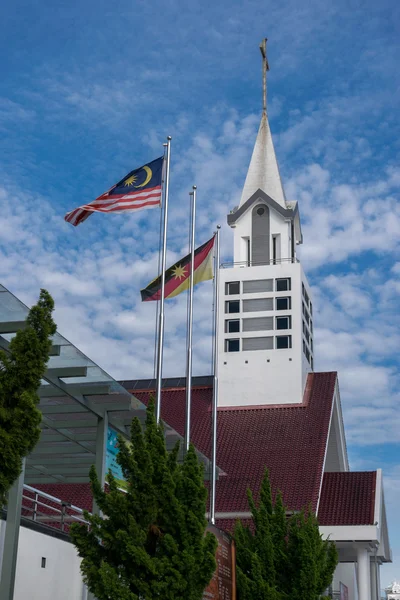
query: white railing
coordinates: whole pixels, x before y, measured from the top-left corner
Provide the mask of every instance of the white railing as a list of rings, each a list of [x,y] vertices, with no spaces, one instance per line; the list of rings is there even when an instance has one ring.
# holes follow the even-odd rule
[[[68,533],[70,524],[76,522],[88,524],[83,515],[84,511],[80,508],[35,488],[28,485],[24,485],[22,499],[22,508],[21,513],[23,518],[28,519],[59,530]]]
[[[220,268],[242,267],[260,266],[273,265],[277,265],[287,263],[298,263],[300,262],[298,258],[279,258],[281,259],[275,258],[277,259],[271,259],[268,261],[263,261],[259,262],[253,261],[229,262],[225,262],[220,264]]]

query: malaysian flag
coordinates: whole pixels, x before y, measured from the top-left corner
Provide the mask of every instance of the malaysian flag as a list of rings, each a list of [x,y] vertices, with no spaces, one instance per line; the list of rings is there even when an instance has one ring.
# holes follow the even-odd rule
[[[93,212],[116,213],[127,211],[132,212],[148,208],[156,207],[161,205],[163,164],[165,158],[161,157],[139,168],[132,171],[118,183],[105,193],[100,196],[90,203],[83,205],[67,213],[64,218],[68,222],[76,226],[88,218]]]

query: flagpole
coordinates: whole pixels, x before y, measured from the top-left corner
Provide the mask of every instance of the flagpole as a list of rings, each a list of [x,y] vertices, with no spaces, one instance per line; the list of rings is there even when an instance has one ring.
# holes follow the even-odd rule
[[[161,278],[161,291],[160,302],[158,338],[156,392],[156,420],[159,424],[161,416],[161,397],[162,375],[163,350],[164,338],[164,312],[165,290],[166,253],[167,243],[168,210],[169,190],[170,164],[171,140],[171,136],[167,136],[167,143],[163,146],[167,148],[166,153],[166,174],[165,183],[164,206],[163,236],[162,253]]]
[[[220,224],[217,228],[215,244],[216,251],[215,252],[214,290],[214,366],[213,389],[212,414],[212,451],[211,474],[211,489],[210,512],[210,520],[211,524],[215,524],[216,485],[216,467],[217,445],[217,418],[218,396],[218,337],[219,315],[219,278],[220,256]]]
[[[193,185],[193,191],[189,194],[192,198],[192,214],[191,229],[190,252],[191,255],[190,270],[189,304],[188,309],[188,332],[187,355],[186,380],[186,411],[185,432],[184,443],[185,451],[188,451],[190,443],[191,411],[192,365],[192,340],[193,318],[193,301],[194,279],[194,264],[195,242],[195,229],[196,207],[196,194],[197,186]]]

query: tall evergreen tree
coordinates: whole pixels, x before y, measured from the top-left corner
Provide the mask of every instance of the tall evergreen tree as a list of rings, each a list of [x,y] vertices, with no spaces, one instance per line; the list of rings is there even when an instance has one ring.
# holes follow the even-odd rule
[[[56,329],[52,316],[54,305],[53,299],[46,290],[41,290],[38,302],[29,312],[25,328],[19,331],[11,341],[7,352],[0,349],[0,506],[5,504],[7,491],[20,474],[22,466],[22,459],[33,450],[40,437],[40,430],[41,414],[37,407],[39,397],[37,392],[42,378],[45,372],[51,346],[51,336],[55,333]]]
[[[210,533],[205,533],[207,524],[205,517],[207,492],[203,480],[203,467],[199,462],[193,446],[188,451],[182,465],[177,462],[179,446],[167,454],[162,426],[156,424],[154,413],[154,403],[150,403],[147,410],[146,427],[144,434],[138,419],[133,420],[131,428],[131,444],[127,445],[122,438],[119,439],[120,451],[117,458],[128,484],[126,493],[120,491],[111,473],[107,474],[108,490],[103,490],[94,468],[90,472],[92,493],[104,517],[84,513],[91,526],[89,530],[84,526],[76,524],[71,527],[72,538],[82,559],[81,568],[84,579],[90,591],[100,600],[200,600],[216,568],[215,553],[217,544],[215,536]]]
[[[330,584],[337,564],[337,551],[334,544],[321,538],[316,517],[310,509],[287,517],[281,494],[277,494],[274,505],[272,501],[268,470],[266,470],[261,486],[259,503],[256,507],[251,491],[248,491],[249,505],[252,516],[252,525],[248,528],[238,521],[234,534],[236,545],[237,567],[237,582],[238,600],[318,600]]]

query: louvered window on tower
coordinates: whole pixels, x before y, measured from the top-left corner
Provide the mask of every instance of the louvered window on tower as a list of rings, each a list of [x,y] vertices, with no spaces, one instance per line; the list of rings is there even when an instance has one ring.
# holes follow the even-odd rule
[[[259,298],[256,299],[243,300],[243,312],[249,312],[266,311],[273,310],[273,298]]]
[[[261,204],[254,207],[252,211],[252,243],[251,245],[252,261],[251,260],[253,266],[269,264],[270,260],[270,251],[269,247],[270,243],[270,226],[269,209],[265,204]]]
[[[243,293],[252,293],[269,292],[273,292],[273,279],[264,279],[260,280],[253,280],[243,281]]]
[[[268,350],[273,349],[273,339],[274,338],[271,336],[266,337],[242,338],[242,350],[245,351]]]
[[[245,332],[252,331],[256,331],[273,330],[273,317],[256,317],[254,318],[247,318],[243,319],[243,331]]]

